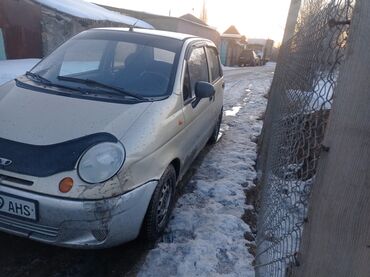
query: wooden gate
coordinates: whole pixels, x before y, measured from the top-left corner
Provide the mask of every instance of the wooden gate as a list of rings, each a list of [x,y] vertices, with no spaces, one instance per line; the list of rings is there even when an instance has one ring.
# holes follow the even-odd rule
[[[42,57],[41,17],[41,8],[39,5],[27,0],[0,0],[0,28],[2,31],[5,50],[3,57],[10,59],[33,58],[38,58]]]

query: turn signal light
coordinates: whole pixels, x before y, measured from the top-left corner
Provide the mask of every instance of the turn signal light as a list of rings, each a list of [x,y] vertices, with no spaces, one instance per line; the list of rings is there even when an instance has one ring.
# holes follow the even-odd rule
[[[63,179],[62,179],[59,184],[59,188],[60,192],[65,193],[69,192],[72,189],[73,185],[74,182],[72,178],[68,177],[67,177]]]

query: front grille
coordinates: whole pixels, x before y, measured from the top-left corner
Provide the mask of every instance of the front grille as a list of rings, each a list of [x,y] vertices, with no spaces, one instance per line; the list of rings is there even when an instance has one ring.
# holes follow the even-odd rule
[[[0,215],[0,229],[2,229],[15,232],[16,233],[22,233],[28,236],[38,235],[39,236],[51,238],[55,238],[58,236],[59,230],[58,228],[51,227],[42,225],[21,220]]]
[[[5,175],[1,174],[0,175],[0,183],[1,183],[5,185],[20,184],[18,185],[32,186],[33,184],[33,182],[31,181],[18,178]]]

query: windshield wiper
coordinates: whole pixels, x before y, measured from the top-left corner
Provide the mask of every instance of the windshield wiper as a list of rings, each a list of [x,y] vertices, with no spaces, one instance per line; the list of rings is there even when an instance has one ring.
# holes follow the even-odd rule
[[[39,82],[45,85],[59,88],[76,91],[80,92],[84,94],[88,94],[91,93],[86,90],[78,87],[79,88],[75,88],[58,84],[56,84],[47,79],[36,73],[33,73],[29,71],[28,70],[25,74],[25,75],[30,77],[38,82]]]
[[[41,83],[49,85],[53,84],[52,83],[51,81],[47,79],[36,73],[30,72],[31,71],[26,71],[25,75],[30,77]]]
[[[122,94],[135,98],[141,101],[149,101],[149,100],[141,96],[125,90],[124,89],[109,85],[93,80],[89,79],[82,79],[73,77],[61,76],[56,77],[60,80],[65,81],[81,83],[88,85],[93,85],[112,90],[118,92],[117,96],[118,95],[122,96]]]

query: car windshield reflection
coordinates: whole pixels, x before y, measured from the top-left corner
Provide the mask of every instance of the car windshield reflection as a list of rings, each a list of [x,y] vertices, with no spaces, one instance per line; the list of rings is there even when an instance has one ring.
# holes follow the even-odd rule
[[[50,84],[67,86],[73,89],[100,84],[104,84],[106,88],[111,87],[117,92],[122,91],[122,97],[129,97],[141,100],[147,98],[168,96],[172,90],[175,69],[178,61],[178,56],[182,46],[181,42],[164,38],[160,40],[158,38],[154,39],[148,36],[132,33],[124,35],[109,35],[103,36],[96,30],[78,36],[64,44],[32,69],[28,77],[37,76],[36,81],[49,80]],[[89,80],[85,82],[78,82],[74,80]]]

